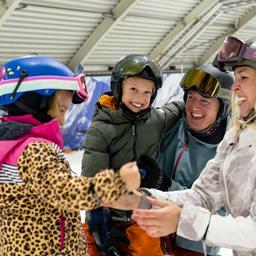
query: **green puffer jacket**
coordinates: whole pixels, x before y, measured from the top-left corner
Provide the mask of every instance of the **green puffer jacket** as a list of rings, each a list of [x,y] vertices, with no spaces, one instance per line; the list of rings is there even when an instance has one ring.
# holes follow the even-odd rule
[[[133,121],[127,117],[121,109],[115,109],[109,104],[104,103],[104,105],[100,104],[101,100],[97,104],[92,123],[87,131],[84,146],[84,152],[82,164],[82,176],[93,176],[102,169],[109,168],[117,170],[125,163],[138,160],[144,154],[156,159],[159,148],[160,139],[162,134],[176,123],[182,115],[184,106],[184,102],[176,102],[170,103],[159,109],[151,107],[149,112]],[[109,100],[111,100],[111,96],[103,95]]]

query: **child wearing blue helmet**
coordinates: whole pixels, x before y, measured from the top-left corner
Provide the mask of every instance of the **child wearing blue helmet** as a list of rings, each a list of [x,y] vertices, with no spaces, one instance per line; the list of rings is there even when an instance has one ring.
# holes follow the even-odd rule
[[[87,99],[87,94],[84,75],[75,76],[69,68],[54,59],[42,56],[27,56],[10,61],[4,65],[0,73],[0,108],[5,110],[8,115],[1,117],[0,128],[0,182],[1,186],[0,203],[0,255],[8,255],[85,255],[85,244],[80,219],[80,209],[92,209],[100,206],[102,202],[107,202],[115,200],[128,191],[139,186],[140,177],[135,163],[129,163],[121,168],[118,173],[108,170],[101,172],[92,178],[80,177],[72,177],[70,167],[63,154],[63,142],[60,127],[64,122],[64,115],[71,103],[81,103]]]

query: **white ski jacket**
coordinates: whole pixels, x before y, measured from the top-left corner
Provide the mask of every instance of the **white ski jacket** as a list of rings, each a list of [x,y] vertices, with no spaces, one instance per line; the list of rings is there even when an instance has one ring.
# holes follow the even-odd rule
[[[205,243],[210,246],[218,246],[233,249],[234,256],[256,256],[256,128],[247,127],[238,135],[233,128],[227,132],[222,142],[219,144],[215,158],[209,161],[201,174],[194,184],[191,189],[181,191],[167,192],[163,192],[152,189],[148,190],[154,197],[167,200],[175,203],[183,207],[178,226],[177,234],[185,238],[193,240],[199,240],[205,237]],[[222,205],[230,212],[229,216],[224,217],[214,214]]]

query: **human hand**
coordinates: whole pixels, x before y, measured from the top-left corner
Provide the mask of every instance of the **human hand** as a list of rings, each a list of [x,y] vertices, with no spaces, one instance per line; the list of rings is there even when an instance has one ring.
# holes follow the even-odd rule
[[[181,208],[172,203],[167,201],[154,199],[149,197],[148,200],[154,206],[160,207],[157,209],[137,209],[133,210],[132,217],[142,229],[146,231],[149,236],[154,237],[161,237],[176,232],[180,216]]]
[[[139,188],[140,184],[140,177],[139,170],[137,166],[136,162],[130,162],[125,164],[120,168],[119,172],[121,177],[124,181],[125,182],[129,192],[135,189]]]
[[[130,210],[138,208],[141,201],[142,195],[143,194],[137,191],[133,191],[125,195],[120,197],[117,201],[105,204],[106,203],[102,204],[104,207],[109,207],[124,210]]]

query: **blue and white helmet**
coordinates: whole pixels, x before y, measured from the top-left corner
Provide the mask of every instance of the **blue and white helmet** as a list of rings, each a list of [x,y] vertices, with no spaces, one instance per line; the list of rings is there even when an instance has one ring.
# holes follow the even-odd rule
[[[49,97],[49,96],[53,95],[56,90],[70,90],[74,92],[73,97],[73,103],[80,103],[86,100],[88,96],[86,88],[84,75],[80,75],[75,77],[72,71],[62,63],[50,57],[40,56],[34,55],[36,56],[26,56],[15,59],[8,62],[1,68],[0,77],[0,107],[12,104],[18,101],[24,95],[28,93],[34,92],[43,96]]]

